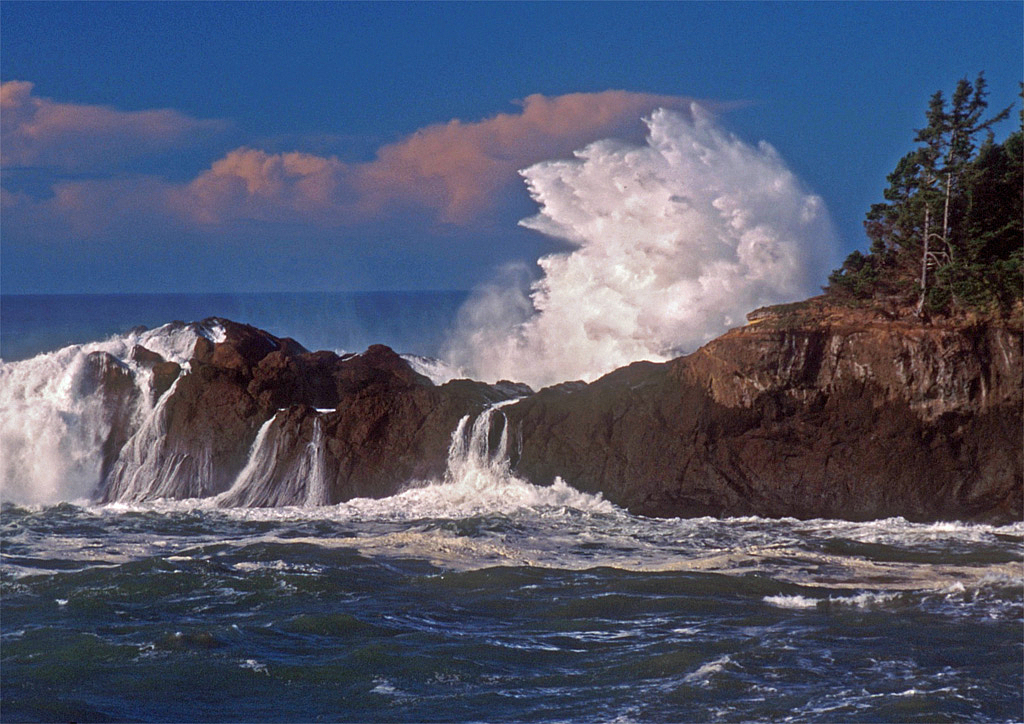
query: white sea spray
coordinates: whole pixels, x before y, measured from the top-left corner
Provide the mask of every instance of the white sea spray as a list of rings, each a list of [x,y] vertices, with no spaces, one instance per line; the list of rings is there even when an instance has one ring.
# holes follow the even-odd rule
[[[152,373],[142,364],[130,358],[132,351],[137,345],[159,354],[166,360],[186,365],[198,337],[204,336],[214,341],[224,338],[224,330],[217,324],[195,325],[168,324],[154,330],[136,330],[98,342],[70,346],[25,360],[0,363],[0,499],[23,504],[40,504],[89,499],[100,481],[103,444],[112,427],[102,396],[89,392],[90,354],[107,353],[132,376],[137,393],[132,423],[136,429],[144,426],[153,413]]]
[[[761,305],[795,300],[816,292],[836,252],[837,241],[822,198],[808,192],[767,142],[752,146],[721,128],[710,114],[695,103],[687,115],[659,109],[646,121],[650,132],[645,145],[637,146],[613,140],[598,141],[577,152],[574,159],[546,161],[521,171],[540,212],[520,224],[555,238],[572,249],[539,259],[540,278],[533,281],[526,270],[506,269],[503,277],[477,291],[460,313],[458,327],[448,349],[449,361],[483,380],[518,379],[536,387],[570,379],[589,379],[636,360],[661,360],[693,349],[729,328],[744,323],[745,313]]]

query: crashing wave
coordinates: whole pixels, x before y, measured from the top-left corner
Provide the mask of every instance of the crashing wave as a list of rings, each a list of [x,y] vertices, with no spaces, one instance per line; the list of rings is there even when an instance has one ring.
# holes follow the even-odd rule
[[[100,342],[74,345],[25,360],[0,364],[0,495],[4,500],[36,504],[91,498],[104,472],[105,458],[112,452],[104,447],[122,416],[127,417],[125,435],[152,428],[159,410],[152,365],[139,355],[140,348],[164,360],[185,366],[200,336],[215,342],[224,341],[224,328],[215,320],[192,324],[171,323],[152,330],[136,329]],[[105,380],[116,379],[119,397],[115,401],[104,388]]]
[[[542,277],[531,284],[527,273],[514,274],[477,291],[460,314],[459,327],[448,352],[449,359],[482,380],[516,378],[536,387],[574,379],[588,380],[637,360],[662,360],[691,350],[743,321],[745,313],[760,306],[802,298],[816,293],[838,244],[822,198],[808,192],[772,147],[763,142],[753,147],[721,128],[704,108],[694,104],[689,115],[659,109],[646,122],[650,131],[645,145],[636,146],[614,140],[598,141],[577,152],[574,159],[541,162],[521,172],[540,213],[520,223],[572,247],[571,251],[547,255],[538,261]]]

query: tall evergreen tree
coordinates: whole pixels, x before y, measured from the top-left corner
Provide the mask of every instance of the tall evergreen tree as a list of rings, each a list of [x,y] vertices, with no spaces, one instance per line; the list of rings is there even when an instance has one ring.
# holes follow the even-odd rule
[[[887,298],[904,304],[916,298],[916,312],[949,311],[955,307],[982,307],[996,302],[1005,307],[1021,297],[1022,291],[1013,285],[1020,274],[1021,261],[1022,139],[1022,133],[1015,133],[1002,145],[994,143],[991,127],[1009,116],[1010,106],[986,119],[988,89],[982,73],[973,83],[962,78],[948,103],[940,90],[932,95],[926,114],[926,125],[915,132],[916,149],[902,158],[888,178],[883,203],[873,204],[866,217],[865,228],[872,245],[867,255],[855,252],[830,276],[828,291],[858,298]],[[984,133],[986,137],[979,150],[978,139]]]
[[[923,249],[921,257],[921,278],[917,314],[921,314],[929,292],[927,270],[933,265],[938,272],[937,277],[949,277],[952,265],[962,262],[965,240],[961,221],[965,204],[962,178],[975,150],[977,135],[1009,116],[1010,106],[985,121],[982,116],[987,108],[987,85],[982,72],[973,84],[965,78],[959,81],[951,99],[949,111],[940,91],[933,95],[927,115],[928,125],[918,130],[915,140],[925,145],[921,148],[922,167],[925,171]],[[936,181],[942,194],[941,225],[937,225],[936,190]]]

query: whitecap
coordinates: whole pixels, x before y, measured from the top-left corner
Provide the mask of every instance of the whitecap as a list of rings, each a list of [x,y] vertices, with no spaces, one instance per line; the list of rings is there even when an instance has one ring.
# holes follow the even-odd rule
[[[682,678],[685,683],[703,686],[709,686],[711,676],[724,670],[727,664],[732,663],[732,659],[727,655],[724,655],[702,665],[696,670],[687,674]]]
[[[731,327],[742,324],[746,313],[759,306],[804,298],[816,292],[836,253],[837,240],[822,199],[808,192],[769,144],[749,145],[720,127],[707,111],[695,103],[688,114],[658,109],[646,122],[650,133],[642,146],[611,140],[597,141],[566,159],[541,162],[521,172],[540,212],[520,225],[556,238],[567,252],[549,254],[538,260],[539,280],[526,269],[504,269],[504,278],[477,290],[461,311],[445,358],[482,380],[517,379],[537,388],[569,379],[588,380],[637,360],[662,360],[692,350]]]
[[[817,608],[821,599],[809,598],[798,594],[794,595],[781,595],[765,596],[762,600],[766,603],[781,608],[801,610]]]

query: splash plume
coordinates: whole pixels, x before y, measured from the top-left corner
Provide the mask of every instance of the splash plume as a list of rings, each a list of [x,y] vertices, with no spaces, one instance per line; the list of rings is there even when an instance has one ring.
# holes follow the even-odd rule
[[[540,278],[530,283],[522,272],[478,290],[465,306],[448,352],[451,360],[479,379],[516,379],[540,386],[570,379],[589,379],[635,360],[663,360],[686,352],[743,321],[745,313],[761,305],[789,301],[814,293],[823,279],[837,242],[823,200],[807,191],[769,144],[749,145],[718,126],[708,112],[694,103],[687,114],[657,109],[646,122],[649,130],[645,146],[604,139],[576,152],[573,159],[541,162],[521,172],[540,213],[519,223],[568,243],[573,249],[538,259]]]

